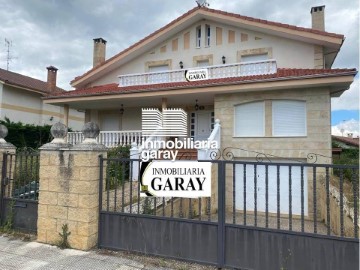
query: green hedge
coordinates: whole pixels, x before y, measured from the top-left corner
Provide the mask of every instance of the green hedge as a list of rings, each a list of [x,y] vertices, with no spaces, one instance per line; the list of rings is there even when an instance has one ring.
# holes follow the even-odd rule
[[[10,143],[14,144],[18,148],[30,147],[36,149],[46,143],[51,142],[52,138],[50,131],[51,126],[49,125],[39,126],[27,124],[24,124],[20,122],[15,123],[11,121],[7,118],[4,120],[0,120],[0,124],[5,125],[8,129],[8,134],[5,140]]]
[[[358,165],[359,167],[359,149],[342,149],[342,151],[340,155],[340,158],[333,158],[334,164],[349,165]],[[354,171],[351,169],[343,169],[343,174],[345,178],[346,179],[351,182],[355,179],[355,181],[358,181],[358,174],[354,175]],[[334,173],[336,176],[340,176],[340,170],[338,169],[334,169]],[[357,171],[355,170],[355,172],[359,172]]]

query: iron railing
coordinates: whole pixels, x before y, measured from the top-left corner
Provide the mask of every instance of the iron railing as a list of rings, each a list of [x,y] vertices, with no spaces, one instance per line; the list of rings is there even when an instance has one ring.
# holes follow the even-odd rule
[[[101,165],[104,169],[104,173],[101,178],[102,187],[100,205],[100,212],[128,213],[139,215],[146,215],[193,220],[208,222],[222,222],[230,224],[261,228],[344,237],[358,238],[359,227],[358,198],[359,166],[344,165],[274,162],[219,160],[211,161],[218,172],[212,175],[213,185],[217,190],[211,198],[178,198],[170,197],[166,198],[154,197],[140,198],[139,180],[134,180],[132,176],[136,168],[132,165],[133,161],[139,163],[139,160],[131,159],[101,158]],[[350,179],[344,177],[343,170],[351,170],[352,174]],[[222,197],[225,204],[219,203]]]

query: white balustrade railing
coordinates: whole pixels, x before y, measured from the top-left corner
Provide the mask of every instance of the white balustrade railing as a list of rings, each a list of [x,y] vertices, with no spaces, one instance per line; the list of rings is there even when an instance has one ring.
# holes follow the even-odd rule
[[[191,68],[191,70],[202,69],[207,69],[209,78],[207,79],[215,79],[232,77],[236,77],[256,75],[260,75],[273,74],[277,72],[277,67],[276,60],[272,59],[259,61],[247,62],[219,65],[197,68]],[[185,69],[179,69],[181,70],[176,70],[157,72],[145,73],[122,75],[119,76],[119,86],[143,85],[163,83],[178,82],[185,82]]]
[[[103,144],[107,147],[112,147],[130,145],[134,142],[139,145],[141,143],[142,137],[142,132],[139,130],[131,130],[129,131],[101,131],[98,137],[97,138],[97,142]],[[77,144],[81,143],[84,139],[82,132],[68,132],[67,139],[68,143],[73,144]]]
[[[208,142],[208,146],[210,146],[211,142],[214,142],[214,140],[217,144],[217,149],[209,148],[211,147],[204,149],[198,149],[198,159],[201,160],[209,160],[213,159],[219,154],[218,151],[219,150],[221,149],[221,129],[220,120],[218,119],[215,120],[214,128],[212,132],[207,140]]]

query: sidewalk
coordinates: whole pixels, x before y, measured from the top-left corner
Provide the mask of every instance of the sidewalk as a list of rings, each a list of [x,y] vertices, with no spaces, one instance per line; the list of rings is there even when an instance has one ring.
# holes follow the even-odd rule
[[[35,242],[24,242],[20,240],[11,240],[5,236],[0,236],[0,270],[10,270],[19,269],[23,270],[42,269],[74,269],[78,270],[82,269],[86,270],[95,269],[104,270],[108,269],[127,270],[144,270],[167,269],[171,270],[173,268],[166,268],[158,266],[146,266],[140,262],[119,256],[114,256],[99,254],[95,251],[91,251],[87,252],[70,249],[62,250],[56,247]]]

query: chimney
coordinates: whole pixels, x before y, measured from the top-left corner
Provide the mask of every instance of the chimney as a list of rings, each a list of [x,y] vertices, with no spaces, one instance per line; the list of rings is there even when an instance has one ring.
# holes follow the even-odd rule
[[[323,5],[321,6],[312,7],[311,9],[312,23],[312,28],[318,30],[325,31],[325,14],[324,9],[325,11],[325,5]]]
[[[50,93],[54,92],[56,88],[57,72],[58,69],[57,68],[53,66],[48,66],[50,67],[47,67],[48,72],[47,81],[47,89],[49,93]]]
[[[102,38],[95,38],[94,41],[93,60],[93,67],[94,67],[100,64],[105,61],[106,47],[106,43],[107,41]]]

